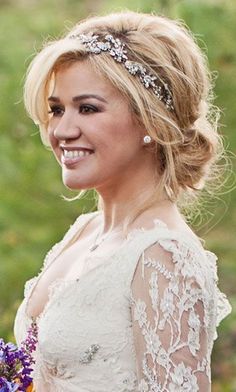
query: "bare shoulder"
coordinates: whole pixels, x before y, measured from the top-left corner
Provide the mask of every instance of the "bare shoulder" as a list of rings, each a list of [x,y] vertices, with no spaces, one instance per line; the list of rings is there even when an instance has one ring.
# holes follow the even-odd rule
[[[151,229],[154,225],[154,220],[159,220],[165,224],[169,230],[181,233],[181,234],[191,236],[196,239],[198,238],[194,232],[191,228],[186,222],[185,218],[180,212],[175,204],[171,202],[167,201],[153,208],[151,208],[146,210],[138,217],[134,221],[131,226],[131,229],[142,227],[146,229]]]

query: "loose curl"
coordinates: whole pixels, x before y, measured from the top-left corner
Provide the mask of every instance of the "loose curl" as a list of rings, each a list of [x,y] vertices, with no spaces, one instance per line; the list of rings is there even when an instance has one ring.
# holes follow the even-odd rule
[[[217,163],[223,154],[223,142],[217,131],[218,110],[212,105],[212,83],[206,58],[198,46],[192,34],[182,22],[171,20],[165,17],[132,12],[122,12],[98,17],[93,17],[79,23],[67,34],[59,40],[49,42],[35,58],[31,64],[28,71],[25,86],[25,105],[32,119],[39,125],[43,142],[47,144],[48,109],[47,98],[53,86],[55,74],[61,68],[69,65],[75,61],[88,61],[95,71],[108,79],[127,99],[133,113],[154,141],[160,180],[157,185],[157,192],[165,189],[170,199],[182,205],[186,198],[191,200],[196,199],[205,185],[218,175]],[[158,100],[151,90],[147,89],[140,83],[139,79],[130,74],[126,69],[116,62],[107,54],[89,55],[79,40],[69,38],[70,34],[97,33],[102,36],[109,33],[122,39],[126,45],[129,59],[143,64],[152,74],[156,74],[166,81],[172,92],[174,111],[168,111],[164,103]],[[156,200],[157,193],[138,208],[139,212]]]

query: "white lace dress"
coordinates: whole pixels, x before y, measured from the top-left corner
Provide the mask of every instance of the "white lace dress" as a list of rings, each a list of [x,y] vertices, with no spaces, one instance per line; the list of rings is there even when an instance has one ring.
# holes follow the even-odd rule
[[[92,269],[78,280],[64,281],[59,279],[51,286],[49,300],[43,312],[37,320],[38,328],[38,345],[35,354],[36,362],[34,372],[34,379],[37,392],[188,392],[210,392],[210,358],[217,325],[230,312],[231,308],[225,296],[217,288],[216,256],[212,253],[204,250],[199,241],[170,230],[163,222],[155,219],[153,228],[149,230],[140,229],[132,231],[119,249],[115,251],[112,256],[104,259],[99,258]],[[49,253],[40,274],[26,283],[24,299],[18,310],[15,321],[15,334],[18,345],[24,340],[32,320],[27,317],[26,306],[31,293],[39,278],[65,247],[82,228],[95,213],[80,216],[61,241]]]

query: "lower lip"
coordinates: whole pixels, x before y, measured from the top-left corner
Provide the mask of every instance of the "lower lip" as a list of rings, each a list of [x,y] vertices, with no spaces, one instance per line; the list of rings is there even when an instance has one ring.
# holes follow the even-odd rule
[[[91,156],[93,153],[90,154],[82,157],[71,158],[67,158],[63,156],[61,158],[61,163],[66,166],[70,166],[76,164],[81,161]]]

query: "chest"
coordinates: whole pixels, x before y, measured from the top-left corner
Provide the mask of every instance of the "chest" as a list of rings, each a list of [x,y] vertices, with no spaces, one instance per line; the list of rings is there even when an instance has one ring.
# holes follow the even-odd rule
[[[51,289],[55,282],[62,280],[66,282],[73,280],[79,280],[81,277],[97,267],[101,264],[113,254],[115,249],[119,248],[122,242],[122,238],[117,238],[105,243],[100,244],[97,248],[93,250],[94,246],[94,242],[90,237],[82,240],[74,242],[73,244],[64,249],[57,255],[55,257],[43,271],[33,289],[27,303],[27,313],[30,317],[37,318],[43,311],[49,299]]]
[[[114,386],[115,379],[121,384],[127,377],[128,371],[135,372],[135,361],[133,351],[133,338],[131,318],[131,313],[128,282],[124,278],[125,274],[116,271],[118,259],[113,259],[112,262],[107,262],[84,276],[79,281],[66,282],[58,287],[54,292],[46,311],[39,320],[38,325],[39,329],[38,344],[41,362],[46,370],[46,378],[56,375],[56,380],[75,380],[76,388],[73,390],[83,390],[83,382],[86,389],[90,385],[92,390],[98,390],[105,391],[109,379],[115,391],[123,391],[120,385]],[[99,390],[96,386],[101,385]],[[101,384],[103,379],[105,384]]]

